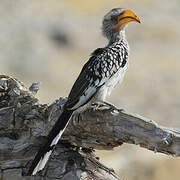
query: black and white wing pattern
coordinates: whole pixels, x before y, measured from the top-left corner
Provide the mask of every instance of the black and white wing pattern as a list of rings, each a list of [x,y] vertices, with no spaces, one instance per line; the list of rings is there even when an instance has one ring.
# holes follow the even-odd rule
[[[100,88],[121,68],[126,64],[128,56],[126,50],[126,48],[122,45],[124,44],[115,44],[115,45],[111,47],[101,48],[96,49],[92,54],[92,55],[89,60],[84,66],[79,76],[75,82],[71,90],[66,104],[66,108],[74,110],[87,103],[95,94],[98,90]]]
[[[100,65],[101,59],[100,59],[102,54],[105,54],[105,50],[102,48],[98,48],[98,49],[94,51],[94,52],[88,61],[83,67],[80,74],[79,75],[72,88],[68,97],[68,99],[66,103],[66,108],[71,109],[76,109],[81,106],[82,106],[88,102],[89,101],[90,101],[93,96],[101,86],[105,83],[105,79],[102,77],[104,76],[102,72],[101,71]],[[98,71],[99,73],[96,72]]]

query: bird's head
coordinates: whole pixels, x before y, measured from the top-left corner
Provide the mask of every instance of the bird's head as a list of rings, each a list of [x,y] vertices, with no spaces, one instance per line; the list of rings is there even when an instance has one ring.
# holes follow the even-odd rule
[[[138,18],[134,12],[128,9],[120,8],[115,8],[108,12],[104,17],[102,27],[103,35],[109,39],[111,39],[115,34],[119,34],[120,31],[124,29],[127,24],[134,21],[140,23],[140,19]]]

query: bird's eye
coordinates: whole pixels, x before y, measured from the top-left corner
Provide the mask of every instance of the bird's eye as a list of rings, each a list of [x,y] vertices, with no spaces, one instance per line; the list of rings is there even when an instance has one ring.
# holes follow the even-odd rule
[[[118,16],[111,16],[111,19],[115,25],[116,24],[118,23]]]

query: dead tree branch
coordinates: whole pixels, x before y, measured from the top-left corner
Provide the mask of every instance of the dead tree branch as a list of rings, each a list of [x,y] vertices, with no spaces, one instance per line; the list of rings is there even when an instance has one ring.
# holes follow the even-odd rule
[[[38,149],[44,142],[49,131],[61,112],[62,106],[66,100],[61,98],[49,106],[45,104],[46,105],[39,104],[37,99],[34,95],[37,91],[39,87],[38,83],[33,84],[28,90],[21,82],[13,78],[1,74],[0,79],[0,177],[3,179],[7,179],[13,177],[13,179],[40,179],[44,177],[46,179],[86,179],[96,179],[101,180],[120,179],[114,172],[113,170],[109,169],[100,163],[93,152],[88,149],[104,149],[109,150],[122,144],[123,143],[128,143],[135,144],[153,151],[178,156],[180,155],[180,130],[176,129],[163,127],[150,120],[144,118],[137,115],[129,114],[114,107],[108,105],[102,104],[95,105],[80,114],[74,114],[63,136],[63,140],[56,148],[45,170],[43,171],[35,177],[21,176],[25,175],[30,163]]]

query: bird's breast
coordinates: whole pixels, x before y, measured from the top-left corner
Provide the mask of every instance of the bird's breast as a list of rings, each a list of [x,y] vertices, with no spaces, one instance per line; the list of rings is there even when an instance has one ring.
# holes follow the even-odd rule
[[[108,89],[108,95],[110,95],[115,86],[119,83],[122,83],[124,77],[128,64],[126,61],[126,65],[118,70],[107,82],[105,85]]]

